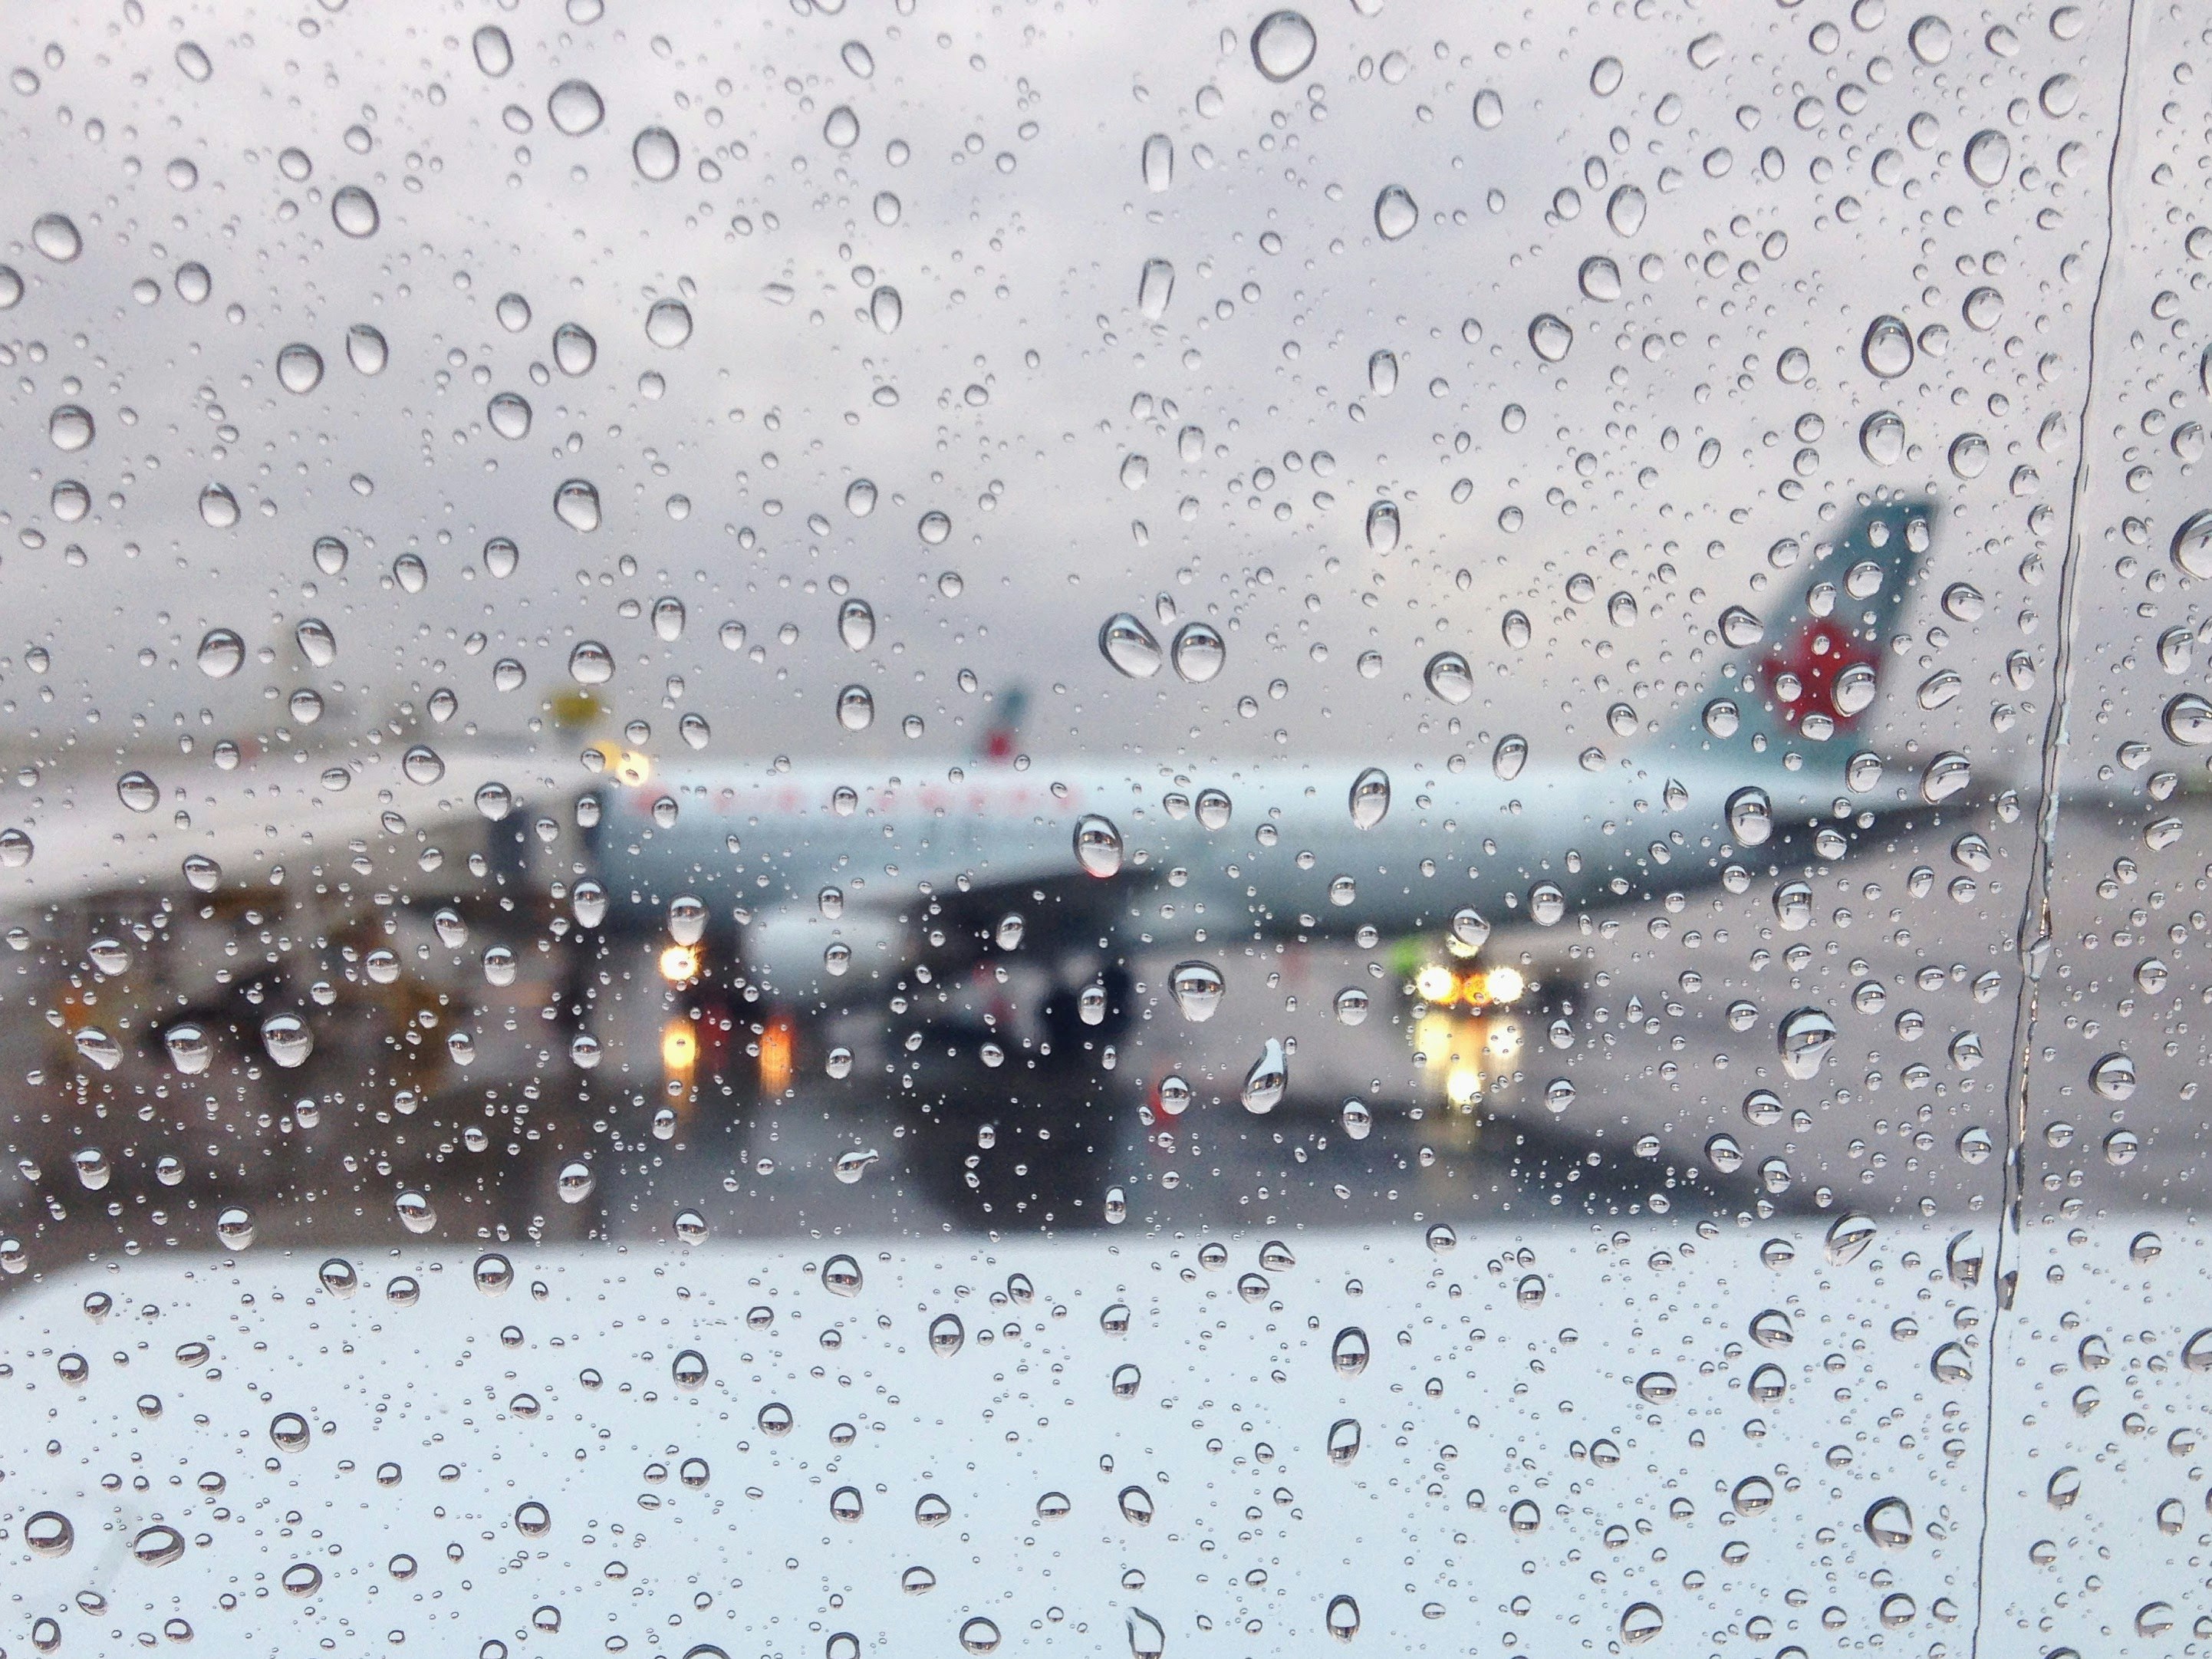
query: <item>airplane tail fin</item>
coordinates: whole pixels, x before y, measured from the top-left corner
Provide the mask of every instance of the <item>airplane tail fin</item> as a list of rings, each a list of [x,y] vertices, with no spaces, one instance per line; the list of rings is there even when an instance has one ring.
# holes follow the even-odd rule
[[[1716,677],[1692,702],[1674,735],[1677,749],[1780,761],[1785,752],[1799,755],[1805,768],[1841,770],[1871,727],[1873,711],[1893,674],[1886,670],[1888,642],[1933,537],[1936,507],[1925,498],[1899,496],[1859,507],[1833,540],[1778,544],[1771,559],[1781,568],[1810,561],[1811,568],[1763,620],[1732,607],[1720,624],[1729,651]]]
[[[988,763],[1001,764],[1012,763],[1018,750],[1022,726],[1028,708],[1028,694],[1025,688],[1017,684],[997,695],[994,717],[984,733],[979,757]]]

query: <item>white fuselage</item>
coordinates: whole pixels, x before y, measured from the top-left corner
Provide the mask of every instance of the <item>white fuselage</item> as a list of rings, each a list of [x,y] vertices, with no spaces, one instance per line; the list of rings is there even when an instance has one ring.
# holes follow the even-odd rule
[[[1789,772],[1769,759],[1699,753],[1676,756],[1669,770],[1532,766],[1509,782],[1484,768],[1391,768],[1391,805],[1371,828],[1354,824],[1347,797],[1361,763],[1284,763],[1129,772],[1086,766],[977,767],[937,781],[890,777],[871,782],[827,769],[665,774],[639,787],[606,789],[599,857],[614,902],[661,912],[679,896],[702,899],[719,922],[740,920],[747,971],[777,1001],[804,1007],[829,989],[824,951],[842,942],[855,979],[906,962],[918,895],[982,892],[1018,915],[1049,884],[1085,876],[1072,844],[1079,821],[1097,814],[1116,826],[1125,848],[1110,915],[1117,948],[1273,937],[1395,937],[1443,928],[1456,910],[1471,906],[1494,926],[1550,919],[1614,899],[1711,884],[1741,847],[1727,813],[1731,795],[1753,783],[1769,796],[1776,824],[1832,819],[1845,787],[1832,768]],[[1209,789],[1230,798],[1228,821],[1204,822],[1196,802]],[[676,821],[657,823],[653,804],[672,799]]]

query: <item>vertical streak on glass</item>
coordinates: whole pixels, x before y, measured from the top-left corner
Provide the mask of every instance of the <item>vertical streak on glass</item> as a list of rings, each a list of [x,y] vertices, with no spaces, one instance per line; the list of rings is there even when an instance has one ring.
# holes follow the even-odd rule
[[[2040,978],[2052,946],[2051,886],[2059,811],[2059,779],[2068,734],[2083,539],[2081,515],[2087,477],[2090,415],[2099,391],[2100,343],[2112,321],[2106,316],[2107,289],[2119,232],[2118,178],[2134,60],[2136,5],[2129,0],[2124,21],[2121,69],[2115,89],[2115,114],[2104,178],[2106,228],[2090,313],[2085,373],[2076,435],[2076,458],[2069,484],[2065,551],[2061,562],[2050,701],[2044,734],[2031,861],[2015,940],[2020,978],[2008,1065],[2002,1210],[1990,1259],[1991,1316],[1984,1381],[1984,1434],[1973,1622],[1968,1652],[1978,1659],[1988,1578],[1992,1464],[1998,1437],[1996,1419],[2000,1349],[2018,1270],[2007,1243],[2019,1234],[2023,1194],[2031,1057]]]

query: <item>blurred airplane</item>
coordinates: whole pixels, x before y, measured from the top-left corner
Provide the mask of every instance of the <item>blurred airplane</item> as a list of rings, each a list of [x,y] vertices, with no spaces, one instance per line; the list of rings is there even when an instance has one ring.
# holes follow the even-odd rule
[[[1902,780],[1865,741],[1883,685],[1890,641],[1933,533],[1930,503],[1901,497],[1861,507],[1834,537],[1803,544],[1797,584],[1764,620],[1734,608],[1718,623],[1723,648],[1710,680],[1671,726],[1629,738],[1626,754],[1534,758],[1517,738],[1503,740],[1491,765],[1413,766],[1390,775],[1359,756],[1132,772],[1097,760],[1038,761],[1017,753],[1019,694],[1008,698],[975,765],[937,779],[856,782],[850,765],[637,769],[606,790],[594,851],[613,929],[667,930],[657,962],[669,984],[767,1004],[761,1068],[773,1093],[838,1013],[872,1002],[971,1045],[992,1065],[1018,1053],[1030,1069],[1110,1069],[1115,1043],[1139,1014],[1132,966],[1139,953],[1187,954],[1166,988],[1189,1017],[1219,998],[1226,956],[1256,941],[1340,942],[1395,950],[1426,1010],[1509,1011],[1535,995],[1530,961],[1492,942],[1676,890],[1726,883],[1739,891],[1810,849],[1825,860],[1967,783],[1962,769]],[[1473,695],[1467,664],[1447,653],[1430,665],[1430,689],[1448,703]]]

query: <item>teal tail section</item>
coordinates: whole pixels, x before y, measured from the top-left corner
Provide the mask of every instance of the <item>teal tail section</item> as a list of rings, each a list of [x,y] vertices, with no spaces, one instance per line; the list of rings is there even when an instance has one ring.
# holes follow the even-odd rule
[[[1803,573],[1764,617],[1736,607],[1725,613],[1720,628],[1729,652],[1715,677],[1678,720],[1672,738],[1674,753],[1707,755],[1740,763],[1747,775],[1786,766],[1803,781],[1848,773],[1852,757],[1866,750],[1878,704],[1896,674],[1890,642],[1933,541],[1936,506],[1925,497],[1878,499],[1857,509],[1832,538],[1778,544],[1775,561]]]

